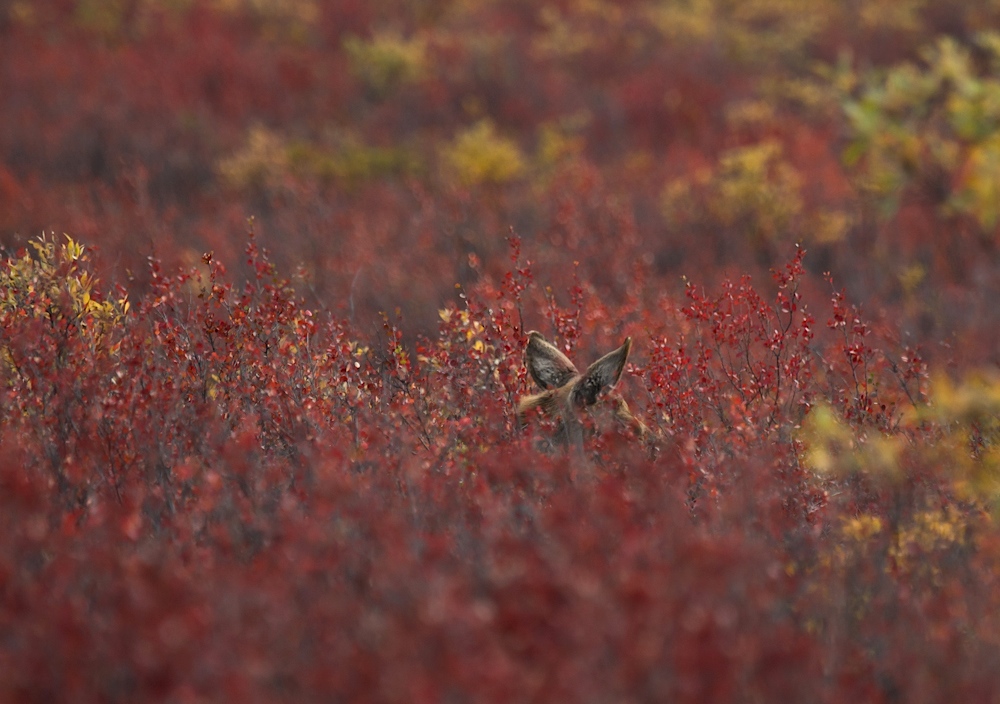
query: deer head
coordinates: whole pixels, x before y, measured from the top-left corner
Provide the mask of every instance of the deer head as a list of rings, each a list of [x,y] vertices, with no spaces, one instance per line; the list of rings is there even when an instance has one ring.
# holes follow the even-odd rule
[[[633,416],[622,396],[609,393],[618,381],[624,369],[631,347],[631,338],[627,338],[620,347],[604,355],[581,373],[569,358],[536,331],[530,331],[525,352],[525,363],[530,376],[542,391],[522,398],[518,404],[518,417],[521,422],[535,408],[558,422],[557,439],[582,444],[582,431],[581,414],[594,412],[596,406],[610,407],[611,415],[617,423],[635,433],[638,438],[645,439],[649,432],[645,425]]]

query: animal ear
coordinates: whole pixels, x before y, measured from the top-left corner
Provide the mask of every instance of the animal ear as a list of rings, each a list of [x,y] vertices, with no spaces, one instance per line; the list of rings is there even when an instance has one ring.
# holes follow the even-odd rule
[[[546,341],[542,335],[536,331],[529,331],[528,336],[528,342],[525,352],[525,361],[527,369],[532,378],[539,387],[545,390],[562,387],[574,377],[579,375],[577,368],[563,353],[554,346]]]
[[[630,351],[631,343],[631,338],[626,338],[622,346],[604,356],[589,366],[575,386],[573,393],[573,401],[578,405],[593,405],[602,391],[613,386],[617,383],[622,373]]]

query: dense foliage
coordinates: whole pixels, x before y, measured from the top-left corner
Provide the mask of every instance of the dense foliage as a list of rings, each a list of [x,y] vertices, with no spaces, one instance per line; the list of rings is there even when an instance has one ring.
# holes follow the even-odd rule
[[[4,701],[747,701],[996,701],[1000,690],[1000,492],[997,211],[1000,112],[1000,12],[992,2],[835,2],[607,1],[11,0],[0,8],[0,570],[0,698]],[[617,388],[649,433],[589,421],[582,446],[554,444],[552,418],[517,418],[518,399],[535,391],[522,359],[529,329],[539,329],[574,360],[590,360],[632,338],[631,357]]]

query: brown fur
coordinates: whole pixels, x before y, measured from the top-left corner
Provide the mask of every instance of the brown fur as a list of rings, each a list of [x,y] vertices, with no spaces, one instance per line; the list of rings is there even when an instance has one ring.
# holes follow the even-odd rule
[[[530,376],[543,391],[521,398],[517,410],[518,419],[522,424],[527,414],[536,409],[558,422],[557,440],[582,443],[582,427],[579,414],[589,410],[610,394],[613,418],[624,427],[630,430],[641,440],[645,440],[649,433],[647,427],[633,415],[624,399],[611,391],[621,376],[631,348],[631,338],[627,338],[619,348],[603,356],[591,365],[581,374],[570,360],[536,331],[530,331],[525,352],[525,363]]]

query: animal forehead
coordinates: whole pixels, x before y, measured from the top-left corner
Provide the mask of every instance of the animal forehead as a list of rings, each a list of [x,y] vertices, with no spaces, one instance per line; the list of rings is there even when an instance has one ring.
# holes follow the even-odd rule
[[[600,397],[591,404],[584,403],[576,406],[576,417],[589,423],[596,424],[601,427],[619,420],[622,414],[619,399],[607,394]]]

